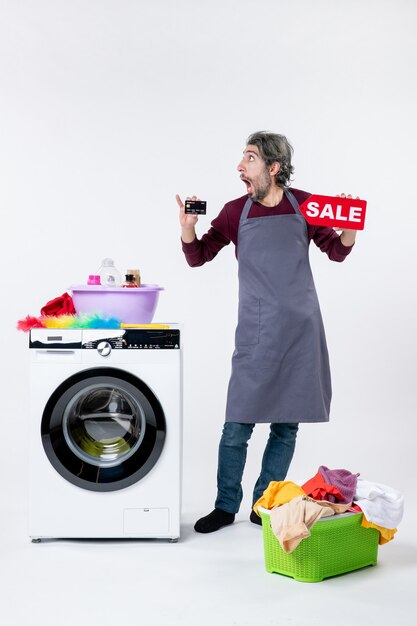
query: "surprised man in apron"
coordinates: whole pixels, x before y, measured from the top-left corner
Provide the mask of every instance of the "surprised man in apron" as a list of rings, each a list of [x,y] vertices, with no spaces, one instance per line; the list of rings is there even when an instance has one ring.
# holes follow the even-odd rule
[[[312,194],[288,186],[293,169],[291,164],[292,148],[285,136],[266,132],[259,132],[250,136],[237,169],[247,189],[247,194],[226,204],[207,233],[199,240],[195,233],[196,215],[185,214],[183,202],[179,196],[182,247],[187,261],[192,267],[200,266],[214,258],[220,249],[231,242],[235,243],[238,262],[239,294],[238,320],[226,408],[226,418],[220,443],[217,478],[217,496],[214,510],[194,524],[196,532],[209,533],[233,523],[243,496],[241,484],[249,439],[256,423],[270,423],[270,433],[263,457],[260,475],[254,487],[252,502],[257,502],[271,481],[284,481],[293,456],[299,422],[328,422],[331,397],[331,383],[328,353],[321,314],[308,256],[310,239],[334,261],[343,261],[354,246],[356,231],[346,230],[339,235],[331,228],[308,225],[297,207]],[[261,520],[252,509],[249,520],[260,525]]]

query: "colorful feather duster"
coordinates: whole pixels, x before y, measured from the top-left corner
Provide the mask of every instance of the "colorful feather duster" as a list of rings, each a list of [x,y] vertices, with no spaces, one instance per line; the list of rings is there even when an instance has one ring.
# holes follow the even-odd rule
[[[119,329],[121,321],[113,317],[104,317],[99,314],[94,313],[90,314],[86,314],[72,315],[46,316],[35,317],[28,315],[25,319],[17,321],[17,329],[28,333],[32,328],[78,328],[107,329]]]

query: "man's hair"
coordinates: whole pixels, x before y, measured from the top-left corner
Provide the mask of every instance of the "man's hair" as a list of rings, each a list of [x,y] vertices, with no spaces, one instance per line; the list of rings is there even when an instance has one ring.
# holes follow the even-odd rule
[[[292,146],[284,135],[276,134],[265,131],[260,131],[250,135],[247,140],[246,145],[253,145],[258,147],[261,156],[268,168],[276,162],[280,163],[280,168],[275,177],[276,185],[283,188],[289,184],[290,178],[294,171],[291,161],[293,150]]]

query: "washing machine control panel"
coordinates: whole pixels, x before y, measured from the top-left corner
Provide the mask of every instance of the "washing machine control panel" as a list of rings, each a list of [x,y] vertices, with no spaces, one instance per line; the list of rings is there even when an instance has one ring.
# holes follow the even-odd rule
[[[77,330],[67,329],[32,329],[30,333],[29,348],[51,351],[64,351],[80,349],[94,349],[103,357],[108,356],[112,350],[119,350],[123,349],[132,350],[180,349],[180,332],[179,328],[159,329],[148,329],[128,328],[126,329],[82,329]]]
[[[180,333],[179,329],[154,330],[142,329],[126,329],[119,331],[112,331],[98,330],[84,331],[83,336],[82,349],[96,349],[103,356],[108,356],[113,349],[142,350],[180,349]]]

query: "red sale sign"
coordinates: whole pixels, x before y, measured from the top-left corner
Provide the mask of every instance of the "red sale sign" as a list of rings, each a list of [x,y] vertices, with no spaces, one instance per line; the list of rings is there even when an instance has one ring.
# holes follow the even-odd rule
[[[309,224],[323,226],[346,229],[363,230],[364,226],[366,209],[366,201],[352,198],[344,198],[320,195],[313,194],[298,207]]]

